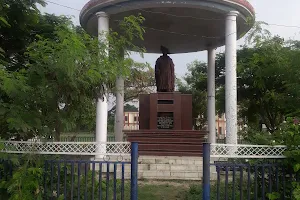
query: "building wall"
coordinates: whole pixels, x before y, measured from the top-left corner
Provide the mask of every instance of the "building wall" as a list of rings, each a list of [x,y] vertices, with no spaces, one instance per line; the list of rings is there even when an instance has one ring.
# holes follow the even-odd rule
[[[216,118],[216,131],[217,137],[218,139],[222,139],[225,138],[226,134],[226,121],[225,114],[220,114],[222,115],[217,115]]]
[[[139,128],[139,112],[124,112],[124,130],[138,130]]]

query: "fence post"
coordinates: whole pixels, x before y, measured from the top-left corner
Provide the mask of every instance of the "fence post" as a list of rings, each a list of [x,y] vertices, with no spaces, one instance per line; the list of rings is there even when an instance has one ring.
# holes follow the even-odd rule
[[[203,143],[203,186],[202,184],[203,190],[203,200],[210,200],[210,143]]]
[[[138,143],[134,142],[132,143],[131,144],[131,200],[138,200]]]

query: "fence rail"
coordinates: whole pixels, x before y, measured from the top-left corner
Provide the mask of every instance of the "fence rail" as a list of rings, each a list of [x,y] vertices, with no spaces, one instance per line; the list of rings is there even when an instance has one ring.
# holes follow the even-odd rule
[[[37,178],[42,178],[42,181],[36,181],[34,187],[30,187],[22,188],[23,191],[30,192],[36,192],[36,188],[39,188],[44,200],[63,199],[63,200],[76,199],[117,199],[126,200],[124,199],[138,200],[138,182],[137,178],[138,170],[138,143],[131,143],[129,154],[131,158],[130,161],[123,160],[115,161],[82,160],[46,160],[42,163],[36,162],[30,162],[25,165],[22,164],[22,160],[20,160],[21,166],[15,164],[10,160],[6,160],[0,159],[0,181],[10,181],[14,173],[26,166],[27,170],[32,167],[37,167],[43,170],[43,176],[41,177],[39,173],[33,173]],[[27,141],[26,144],[30,144]],[[129,176],[131,178],[125,178]]]
[[[130,194],[130,189],[129,184],[125,182],[125,173],[130,173],[125,171],[125,165],[130,165],[130,162],[110,162],[88,161],[75,161],[53,160],[45,162],[45,172],[44,179],[45,183],[44,190],[44,199],[62,198],[63,199],[114,199],[123,199],[128,198],[128,194]]]
[[[232,199],[250,200],[271,199],[280,199],[284,200],[293,199],[293,183],[300,183],[300,174],[294,171],[293,167],[285,165],[285,163],[281,161],[286,158],[283,153],[288,149],[284,146],[252,145],[209,144],[204,142],[203,147],[203,200],[207,200],[214,199],[219,200],[223,199],[227,200]],[[210,158],[236,158],[237,160],[212,161]],[[246,158],[252,160],[250,161],[243,160]]]
[[[124,156],[126,155],[130,155],[131,149],[131,144],[128,142],[109,142],[105,143],[89,142],[45,142],[23,141],[0,141],[0,152],[11,153],[26,153],[49,154],[72,155],[97,155],[101,154],[106,155],[116,155],[116,156],[120,155]]]
[[[69,135],[64,135],[60,137],[60,141],[63,142],[95,142],[95,136],[90,134],[91,135],[82,135],[76,136],[78,135],[73,136]],[[113,135],[108,135],[107,138],[107,142],[116,142],[115,140],[115,136]],[[126,136],[124,136],[123,141],[126,142],[127,140]]]
[[[285,158],[284,153],[286,151],[287,147],[286,146],[282,146],[276,145],[278,146],[260,145],[256,145],[236,144],[238,145],[230,144],[211,144],[210,146],[211,150],[210,153],[210,157],[221,158]]]
[[[267,197],[272,194],[277,196],[276,200],[277,199],[292,199],[292,188],[288,187],[288,183],[299,182],[299,176],[291,169],[286,169],[286,167],[279,163],[273,160],[273,162],[267,163],[265,160],[264,163],[256,163],[250,164],[245,163],[241,164],[229,162],[221,163],[215,163],[210,165],[215,166],[217,177],[217,181],[213,184],[211,182],[211,198],[216,197],[214,198],[218,200],[225,199],[225,200],[232,199],[239,199],[243,200],[245,199],[249,200],[268,199]]]

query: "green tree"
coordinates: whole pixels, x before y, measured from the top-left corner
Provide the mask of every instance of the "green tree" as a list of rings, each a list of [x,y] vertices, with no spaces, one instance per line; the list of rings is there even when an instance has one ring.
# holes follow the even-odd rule
[[[269,132],[274,132],[282,122],[286,116],[299,112],[299,100],[299,92],[295,89],[300,87],[298,77],[299,73],[296,66],[299,66],[299,50],[287,43],[281,38],[277,36],[261,41],[252,47],[245,46],[237,52],[238,72],[238,96],[239,114],[242,118],[246,117],[249,125],[256,128],[260,124],[265,124]],[[225,67],[225,62],[216,62],[221,67]],[[224,59],[225,55],[223,53],[219,59]],[[219,102],[224,106],[224,100]]]
[[[188,65],[188,73],[183,77],[183,81],[178,79],[177,84],[178,89],[181,93],[188,94],[193,94],[193,102],[192,100],[193,109],[194,129],[202,129],[206,123],[207,119],[207,64],[199,61],[195,61]],[[216,87],[219,88],[223,84],[224,80],[223,73],[224,69],[222,65],[217,65],[216,72]],[[219,60],[220,62],[222,58],[220,56]]]
[[[150,93],[154,91],[155,84],[154,69],[147,63],[143,63],[133,62],[131,66],[130,67],[130,71],[128,76],[126,76],[124,86],[124,103],[126,103],[130,102],[139,98],[139,94],[146,94]],[[115,112],[116,106],[115,104],[110,110],[109,113],[112,114]]]
[[[124,112],[138,112],[138,108],[136,106],[128,104],[127,103],[124,107]]]
[[[20,132],[19,135],[23,137],[24,130],[29,129],[28,124],[24,123],[22,119],[27,118],[27,122],[31,120],[34,122],[35,116],[34,109],[29,109],[29,106],[25,100],[30,92],[30,88],[27,82],[28,81],[27,72],[27,64],[32,62],[25,53],[30,44],[36,41],[40,38],[52,38],[56,36],[54,33],[57,25],[66,23],[70,20],[66,17],[59,17],[52,15],[41,15],[36,6],[38,4],[45,5],[44,0],[25,0],[19,1],[1,0],[0,5],[0,25],[1,29],[0,46],[0,128],[0,135],[9,137],[12,133],[16,133]]]
[[[79,122],[94,121],[95,116],[94,107],[96,98],[103,95],[102,85],[106,85],[108,91],[114,91],[114,84],[117,74],[121,74],[125,76],[129,75],[131,66],[133,61],[128,58],[129,52],[123,49],[132,49],[142,52],[142,49],[133,45],[132,41],[137,38],[142,39],[143,30],[140,26],[144,19],[141,15],[137,16],[129,16],[120,21],[120,28],[121,32],[117,33],[113,32],[106,36],[109,42],[109,49],[106,42],[98,42],[98,39],[91,37],[78,28],[74,27],[68,20],[64,20],[57,25],[53,34],[50,34],[51,37],[36,35],[36,39],[27,48],[24,57],[28,58],[24,68],[17,71],[10,71],[5,68],[1,72],[7,76],[1,76],[1,88],[6,96],[7,100],[2,99],[1,121],[7,124],[6,129],[2,130],[2,136],[7,137],[17,136],[24,139],[37,135],[54,135],[57,140],[61,132],[75,129]],[[108,57],[106,49],[110,50]],[[94,113],[89,116],[84,113]],[[122,57],[119,52],[124,52]]]
[[[0,5],[0,17],[3,25],[3,21],[5,25],[1,27],[0,47],[4,50],[4,59],[6,62],[6,68],[9,70],[14,71],[21,68],[25,66],[26,57],[24,57],[24,53],[28,45],[35,40],[35,35],[41,30],[36,29],[40,19],[41,14],[37,8],[37,4],[44,5],[46,3],[42,0],[1,0]]]

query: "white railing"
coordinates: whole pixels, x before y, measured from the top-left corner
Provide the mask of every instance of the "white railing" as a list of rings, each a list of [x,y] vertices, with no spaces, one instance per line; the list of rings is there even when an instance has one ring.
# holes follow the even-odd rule
[[[287,149],[287,147],[286,146],[282,146],[256,145],[251,145],[239,144],[235,145],[229,144],[211,144],[211,157],[218,158],[285,158],[284,153]]]
[[[95,155],[99,155],[99,152],[104,155],[108,156],[112,155],[123,156],[130,155],[131,151],[131,144],[128,142],[109,142],[105,143],[87,142],[46,142],[24,141],[0,141],[0,152],[11,153],[25,153],[48,154],[71,155],[89,155],[93,156]]]

